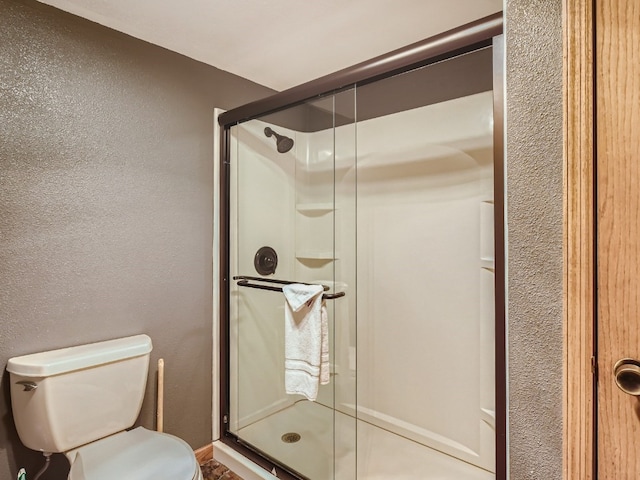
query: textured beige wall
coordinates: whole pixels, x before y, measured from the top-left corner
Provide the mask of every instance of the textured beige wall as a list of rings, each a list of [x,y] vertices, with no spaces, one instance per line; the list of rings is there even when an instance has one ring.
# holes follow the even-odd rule
[[[0,0],[0,364],[4,370],[8,358],[16,355],[140,333],[149,333],[154,343],[151,373],[140,423],[154,427],[156,360],[162,356],[166,361],[165,429],[199,447],[211,441],[212,321],[213,107],[230,108],[269,94],[269,90],[235,76],[29,0]],[[10,408],[7,372],[1,377],[0,416],[0,479],[15,479],[17,468],[25,465],[32,477],[43,462],[41,455],[23,448],[16,435]],[[50,478],[65,478],[66,461],[58,455]]]
[[[211,289],[212,191],[212,107],[230,108],[270,93],[265,89],[239,78],[28,0],[0,0],[0,270],[0,364],[19,354],[144,332],[155,340],[153,363],[160,356],[166,359],[166,429],[198,447],[210,440],[211,410]],[[562,193],[561,0],[506,0],[509,305],[510,470],[512,479],[559,479],[561,474],[562,255]],[[0,415],[0,478],[14,478],[17,467],[25,464],[33,475],[42,458],[21,446],[12,423],[6,373],[1,380]],[[140,422],[153,426],[154,383],[151,379]],[[55,468],[64,471],[64,459],[57,459]]]
[[[561,479],[562,468],[562,166],[562,0],[507,0],[506,5],[506,95],[507,107],[506,130],[508,261],[509,436],[510,478],[514,480],[542,479],[547,480]]]

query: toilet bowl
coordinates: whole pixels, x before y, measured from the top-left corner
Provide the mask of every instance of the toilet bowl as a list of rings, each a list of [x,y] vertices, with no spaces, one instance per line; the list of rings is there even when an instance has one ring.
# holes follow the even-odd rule
[[[65,453],[71,464],[68,480],[147,480],[202,480],[202,474],[190,447],[186,442],[174,436],[148,430],[142,427],[119,433]]]
[[[11,358],[6,366],[10,374],[13,417],[22,443],[29,448],[47,453],[64,453],[71,466],[67,480],[202,480],[202,474],[192,449],[186,442],[172,435],[153,431],[140,427],[129,430],[135,422],[141,409],[146,385],[150,353],[152,348],[150,337],[144,335],[129,337]]]

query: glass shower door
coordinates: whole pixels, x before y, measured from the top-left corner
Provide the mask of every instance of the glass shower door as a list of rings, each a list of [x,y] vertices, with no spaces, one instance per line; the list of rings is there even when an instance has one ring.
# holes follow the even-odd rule
[[[494,252],[494,108],[492,48],[483,48],[358,88],[357,160],[358,344],[358,478],[388,478],[436,480],[490,480],[496,477],[495,312],[496,256]]]
[[[499,126],[494,134],[494,113],[500,93],[494,92],[493,47],[484,46],[478,49],[241,123],[230,128],[229,159],[226,169],[229,196],[228,326],[228,400],[222,402],[226,437],[241,451],[284,478],[359,480],[386,478],[437,480],[490,480],[503,476],[504,456],[499,452],[504,430],[503,376],[503,312],[502,163]],[[303,358],[291,355],[291,334],[308,316],[292,314],[294,300],[285,293],[291,288],[304,289],[321,289],[299,302],[300,311],[316,310],[314,343],[302,349]],[[291,370],[303,371],[314,379],[311,391],[291,389]],[[321,381],[323,337],[328,348],[328,378]]]
[[[237,442],[269,459],[280,478],[355,479],[355,239],[355,139],[353,91],[347,91],[231,127],[229,178],[230,233],[229,244],[229,407],[227,428]],[[302,299],[299,306],[285,291],[297,288]],[[318,357],[324,346],[328,349],[328,358]],[[319,284],[322,292],[314,295],[313,291]],[[291,283],[307,287],[290,287]],[[328,375],[320,372],[326,367]]]

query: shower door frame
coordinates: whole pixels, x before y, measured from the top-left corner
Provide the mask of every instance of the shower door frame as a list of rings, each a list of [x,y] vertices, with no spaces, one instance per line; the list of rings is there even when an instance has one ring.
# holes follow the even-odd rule
[[[229,359],[230,347],[230,197],[231,127],[262,116],[284,110],[311,100],[367,84],[489,46],[493,46],[494,147],[495,269],[495,380],[496,480],[507,479],[506,394],[505,275],[504,216],[504,152],[503,129],[504,94],[503,89],[503,16],[500,12],[427,39],[289,89],[271,96],[222,113],[217,119],[221,128],[220,149],[220,259],[219,317],[220,321],[220,440],[268,471],[278,468],[279,478],[299,480],[303,478],[275,459],[253,449],[230,431],[230,387],[231,383]]]

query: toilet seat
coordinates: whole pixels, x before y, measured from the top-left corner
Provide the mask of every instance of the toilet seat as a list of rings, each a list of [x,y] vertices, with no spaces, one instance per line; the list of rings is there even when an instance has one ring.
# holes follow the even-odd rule
[[[67,480],[202,480],[202,475],[192,449],[186,442],[172,435],[152,431],[139,427],[132,430],[121,432],[65,453],[72,464]]]

